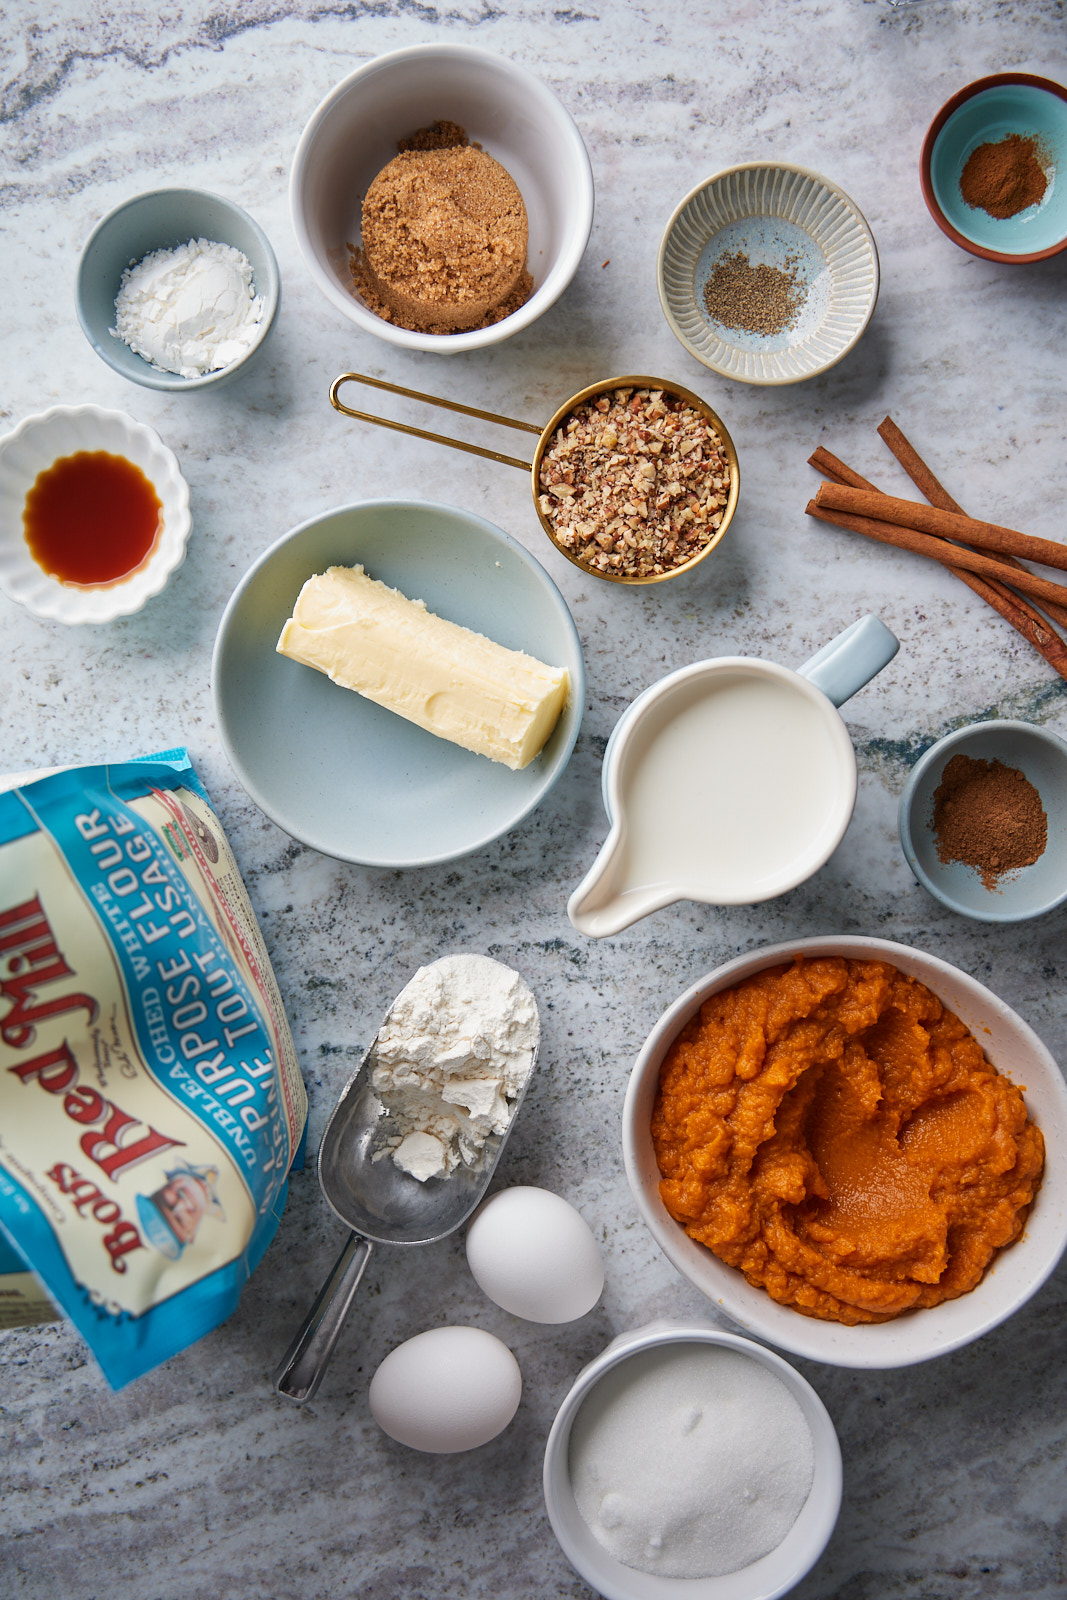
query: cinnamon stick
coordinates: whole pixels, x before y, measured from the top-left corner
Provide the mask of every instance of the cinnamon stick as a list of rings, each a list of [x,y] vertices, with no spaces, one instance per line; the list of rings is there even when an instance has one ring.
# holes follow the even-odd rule
[[[949,545],[943,540],[912,528],[837,509],[822,498],[825,489],[843,495],[846,489],[825,483],[806,508],[808,514],[832,513],[821,520],[833,521],[880,541],[930,557],[946,567],[958,567],[994,579],[1003,577],[1003,566],[993,558],[957,545]],[[1067,605],[1067,588],[1020,569],[1011,579],[1017,586],[1038,599]],[[838,521],[840,517],[849,517],[847,522]],[[858,494],[864,491],[852,490],[848,493]],[[888,498],[875,495],[875,499]]]
[[[979,548],[1019,557],[1062,570],[1067,569],[1067,547],[1054,541],[1042,539],[938,507],[896,498],[877,491],[827,483],[819,489],[816,499],[820,507],[878,520],[947,540],[958,540]]]
[[[1044,657],[1060,676],[1067,680],[1067,646],[1028,609],[1024,609],[1025,603],[1002,591],[1001,586],[985,582],[977,575],[953,566],[946,560],[942,561],[1019,632]],[[812,500],[806,508],[808,513],[822,521],[877,538],[879,534],[872,531],[877,527],[890,528],[888,524],[880,525],[869,520],[820,508]],[[897,543],[891,539],[884,542]]]
[[[1067,681],[1067,647],[1029,602],[996,579],[984,577],[953,564],[949,570],[1021,634],[1049,663]],[[934,493],[944,498],[946,509],[957,508],[955,503],[890,418],[886,418],[878,431],[917,486],[932,501]],[[824,447],[818,446],[808,462],[827,476],[859,488],[876,487]],[[817,511],[808,509],[821,520],[862,532],[846,514]]]
[[[887,416],[876,430],[915,485],[930,503],[944,510],[965,514],[962,508],[940,482],[891,417]],[[1046,603],[1050,617],[1062,626],[1067,626],[1067,607]],[[1005,565],[1014,568],[1019,566],[1017,559],[1009,555],[1002,555]],[[853,484],[857,487],[866,486],[865,482]],[[852,482],[846,478],[841,481]]]
[[[822,472],[825,477],[858,488],[864,488],[876,491],[876,486],[849,467],[823,446],[817,446],[808,460],[810,465]]]
[[[931,504],[943,510],[965,515],[963,509],[947,491],[890,417],[888,415],[879,426],[877,431],[918,489]]]

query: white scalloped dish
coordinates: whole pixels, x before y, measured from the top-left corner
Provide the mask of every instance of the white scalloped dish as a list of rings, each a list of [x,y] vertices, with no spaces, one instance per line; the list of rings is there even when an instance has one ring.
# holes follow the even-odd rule
[[[0,587],[7,596],[39,616],[70,624],[106,622],[139,611],[149,599],[160,593],[183,560],[191,525],[188,488],[175,457],[152,429],[121,412],[87,406],[57,407],[24,420],[14,431],[0,439]],[[58,580],[34,560],[25,536],[23,515],[26,499],[38,476],[58,460],[82,452],[102,451],[125,458],[142,472],[154,488],[161,505],[160,530],[149,554],[137,569],[104,585],[84,585]]]
[[[879,262],[873,234],[859,209],[839,187],[808,169],[781,163],[752,163],[724,169],[699,185],[680,202],[663,233],[657,263],[657,282],[663,311],[676,337],[697,360],[724,377],[761,385],[783,385],[810,378],[836,364],[858,342],[874,311],[879,289]],[[705,306],[704,289],[717,264],[725,255],[745,255],[753,268],[765,264],[789,275],[805,292],[792,323],[775,333],[748,332],[714,320]]]

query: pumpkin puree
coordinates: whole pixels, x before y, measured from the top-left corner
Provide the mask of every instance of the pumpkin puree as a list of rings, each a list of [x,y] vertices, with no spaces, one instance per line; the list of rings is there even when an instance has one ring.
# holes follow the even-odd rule
[[[991,1066],[970,1031],[924,985],[885,962],[798,957],[792,966],[772,967],[709,999],[673,1043],[663,1063],[651,1125],[664,1205],[689,1234],[778,1301],[808,1315],[849,1324],[884,1321],[911,1309],[933,1306],[967,1292],[979,1282],[996,1251],[1017,1239],[1042,1176],[1045,1142],[1028,1116],[1020,1090]]]

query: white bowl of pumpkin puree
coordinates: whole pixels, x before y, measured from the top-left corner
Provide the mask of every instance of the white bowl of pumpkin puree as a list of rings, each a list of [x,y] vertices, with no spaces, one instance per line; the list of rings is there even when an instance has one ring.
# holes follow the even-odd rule
[[[1042,1286],[1067,1247],[1067,1086],[1053,1057],[1022,1018],[974,979],[925,952],[871,937],[822,937],[769,946],[725,964],[690,988],[660,1017],[634,1067],[624,1109],[623,1144],[627,1176],[644,1220],[675,1268],[741,1327],[793,1354],[842,1366],[890,1369],[957,1350],[1003,1322]]]

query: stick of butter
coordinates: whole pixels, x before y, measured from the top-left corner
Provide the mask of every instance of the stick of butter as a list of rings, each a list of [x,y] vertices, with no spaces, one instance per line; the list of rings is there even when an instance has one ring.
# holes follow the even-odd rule
[[[278,653],[325,673],[330,679],[436,735],[516,770],[526,767],[542,749],[563,710],[569,684],[567,669],[549,667],[524,653],[505,648],[482,635],[429,612],[422,600],[410,600],[357,567],[332,567],[306,581],[276,646]]]

